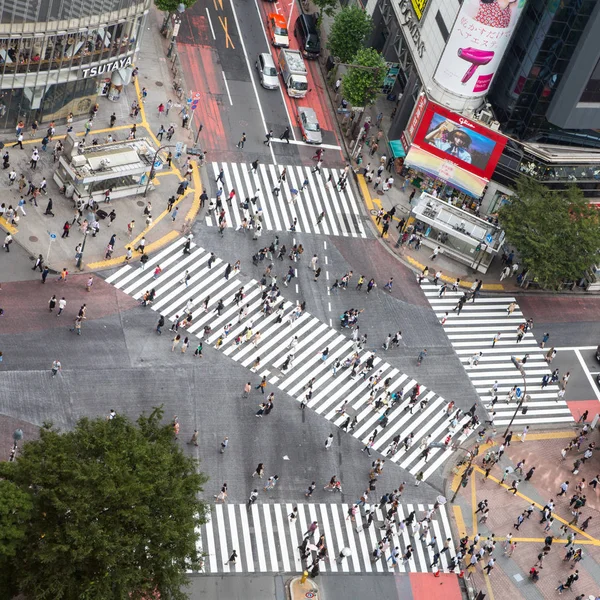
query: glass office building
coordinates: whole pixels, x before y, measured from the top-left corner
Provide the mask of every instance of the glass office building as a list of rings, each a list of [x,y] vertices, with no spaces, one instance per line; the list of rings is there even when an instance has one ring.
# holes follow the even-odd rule
[[[41,124],[64,118],[71,112],[75,116],[88,114],[99,95],[109,95],[112,74],[131,66],[139,45],[151,0],[0,0],[0,128],[13,128],[20,119],[27,124],[37,119]]]
[[[600,128],[600,34],[600,3],[596,0],[528,0],[517,28],[492,87],[489,98],[504,133],[525,141],[570,146],[600,147],[600,135],[592,129]]]

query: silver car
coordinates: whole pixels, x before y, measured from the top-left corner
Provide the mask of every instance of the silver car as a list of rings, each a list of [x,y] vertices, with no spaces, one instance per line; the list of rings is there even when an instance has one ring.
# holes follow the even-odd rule
[[[260,53],[255,64],[255,65],[258,72],[261,85],[266,89],[277,89],[279,86],[278,74],[272,57],[270,53]]]
[[[312,108],[306,107],[298,107],[298,114],[297,119],[305,142],[313,144],[322,144],[322,135],[316,113]]]

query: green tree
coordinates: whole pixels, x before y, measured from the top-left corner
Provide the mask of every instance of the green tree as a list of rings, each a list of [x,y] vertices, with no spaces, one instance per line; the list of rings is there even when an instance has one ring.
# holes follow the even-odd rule
[[[350,67],[342,79],[342,90],[344,98],[354,107],[365,107],[374,103],[378,93],[380,94],[386,72],[386,66],[385,61],[380,53],[372,48],[361,48],[352,59],[352,63],[361,66]]]
[[[160,10],[165,12],[172,13],[176,12],[180,4],[184,5],[186,9],[189,8],[195,4],[196,0],[154,0],[156,7]]]
[[[373,28],[373,22],[371,17],[362,9],[354,5],[353,6],[342,9],[335,17],[328,36],[327,46],[333,57],[343,63],[350,63],[355,55],[363,46],[365,40]]]
[[[11,481],[0,480],[0,598],[11,598],[18,592],[12,573],[11,562],[16,556],[25,537],[25,529],[31,516],[33,505],[29,494],[23,491]]]
[[[517,248],[521,258],[521,264],[528,269],[530,278],[535,278],[543,287],[557,289],[563,281],[573,281],[579,279],[588,268],[599,261],[600,237],[600,221],[597,209],[587,203],[580,189],[574,186],[565,191],[555,192],[532,179],[523,177],[517,183],[516,196],[511,197],[511,203],[503,206],[499,212],[500,224],[505,231],[507,240]]]
[[[329,16],[333,16],[335,10],[338,5],[338,0],[312,0],[315,5],[319,8],[319,15],[318,20],[321,21],[323,13]]]
[[[163,408],[155,408],[149,416],[141,415],[135,423],[120,415],[112,419],[81,419],[72,431],[62,433],[51,427],[42,428],[39,440],[26,443],[17,462],[0,463],[0,475],[28,497],[33,507],[30,517],[25,523],[19,522],[23,535],[17,542],[17,555],[1,557],[8,564],[20,592],[35,600],[114,600],[148,598],[158,591],[162,598],[182,600],[187,596],[180,590],[186,583],[185,570],[199,567],[195,528],[205,521],[206,506],[197,498],[207,477],[198,471],[197,461],[185,455],[174,439],[173,426],[162,424]]]

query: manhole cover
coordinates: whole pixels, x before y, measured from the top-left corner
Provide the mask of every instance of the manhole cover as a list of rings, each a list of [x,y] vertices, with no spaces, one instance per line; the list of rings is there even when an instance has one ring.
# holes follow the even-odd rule
[[[137,203],[137,205],[141,207],[145,205],[145,202],[138,200]]]
[[[35,242],[39,241],[37,237],[35,236],[30,236],[28,241]]]
[[[161,87],[165,84],[164,83],[160,81],[156,81],[158,82],[155,82],[155,85],[159,87]]]

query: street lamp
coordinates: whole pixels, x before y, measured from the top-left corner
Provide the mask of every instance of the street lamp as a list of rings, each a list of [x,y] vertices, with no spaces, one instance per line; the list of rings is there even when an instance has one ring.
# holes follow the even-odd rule
[[[77,256],[77,260],[76,267],[80,270],[82,270],[82,264],[83,254],[85,247],[87,237],[90,226],[89,227],[89,223],[84,232],[84,238],[82,243],[81,248]]]
[[[167,144],[165,145],[159,146],[154,155],[150,172],[148,179],[143,196],[146,198],[150,183],[154,177],[156,172],[155,169],[155,165],[160,151],[167,148],[172,148],[177,146],[173,144]]]
[[[170,58],[172,54],[179,31],[181,20],[179,16],[175,16],[174,21],[174,25],[171,39],[167,54],[167,57]],[[177,12],[181,15],[185,12],[185,5],[182,3],[180,3],[177,8]]]
[[[523,404],[531,398],[527,394],[527,387],[524,366],[523,368],[522,360],[515,356],[511,356],[511,361],[520,373],[522,377],[523,381],[523,385],[524,389],[520,400],[517,405],[510,421],[504,433],[504,437],[506,437],[517,415]]]
[[[450,448],[452,451],[461,450],[467,453],[469,457],[469,459],[466,467],[462,474],[461,479],[450,501],[452,503],[454,502],[461,487],[465,487],[468,480],[473,471],[472,464],[476,456],[476,452],[461,445],[451,445]],[[448,449],[448,445],[440,442],[434,442],[429,444],[428,448],[435,448]]]
[[[9,462],[13,462],[16,458],[16,454],[18,447],[18,442],[22,440],[24,435],[22,429],[18,428],[13,433],[13,446],[9,458]]]

